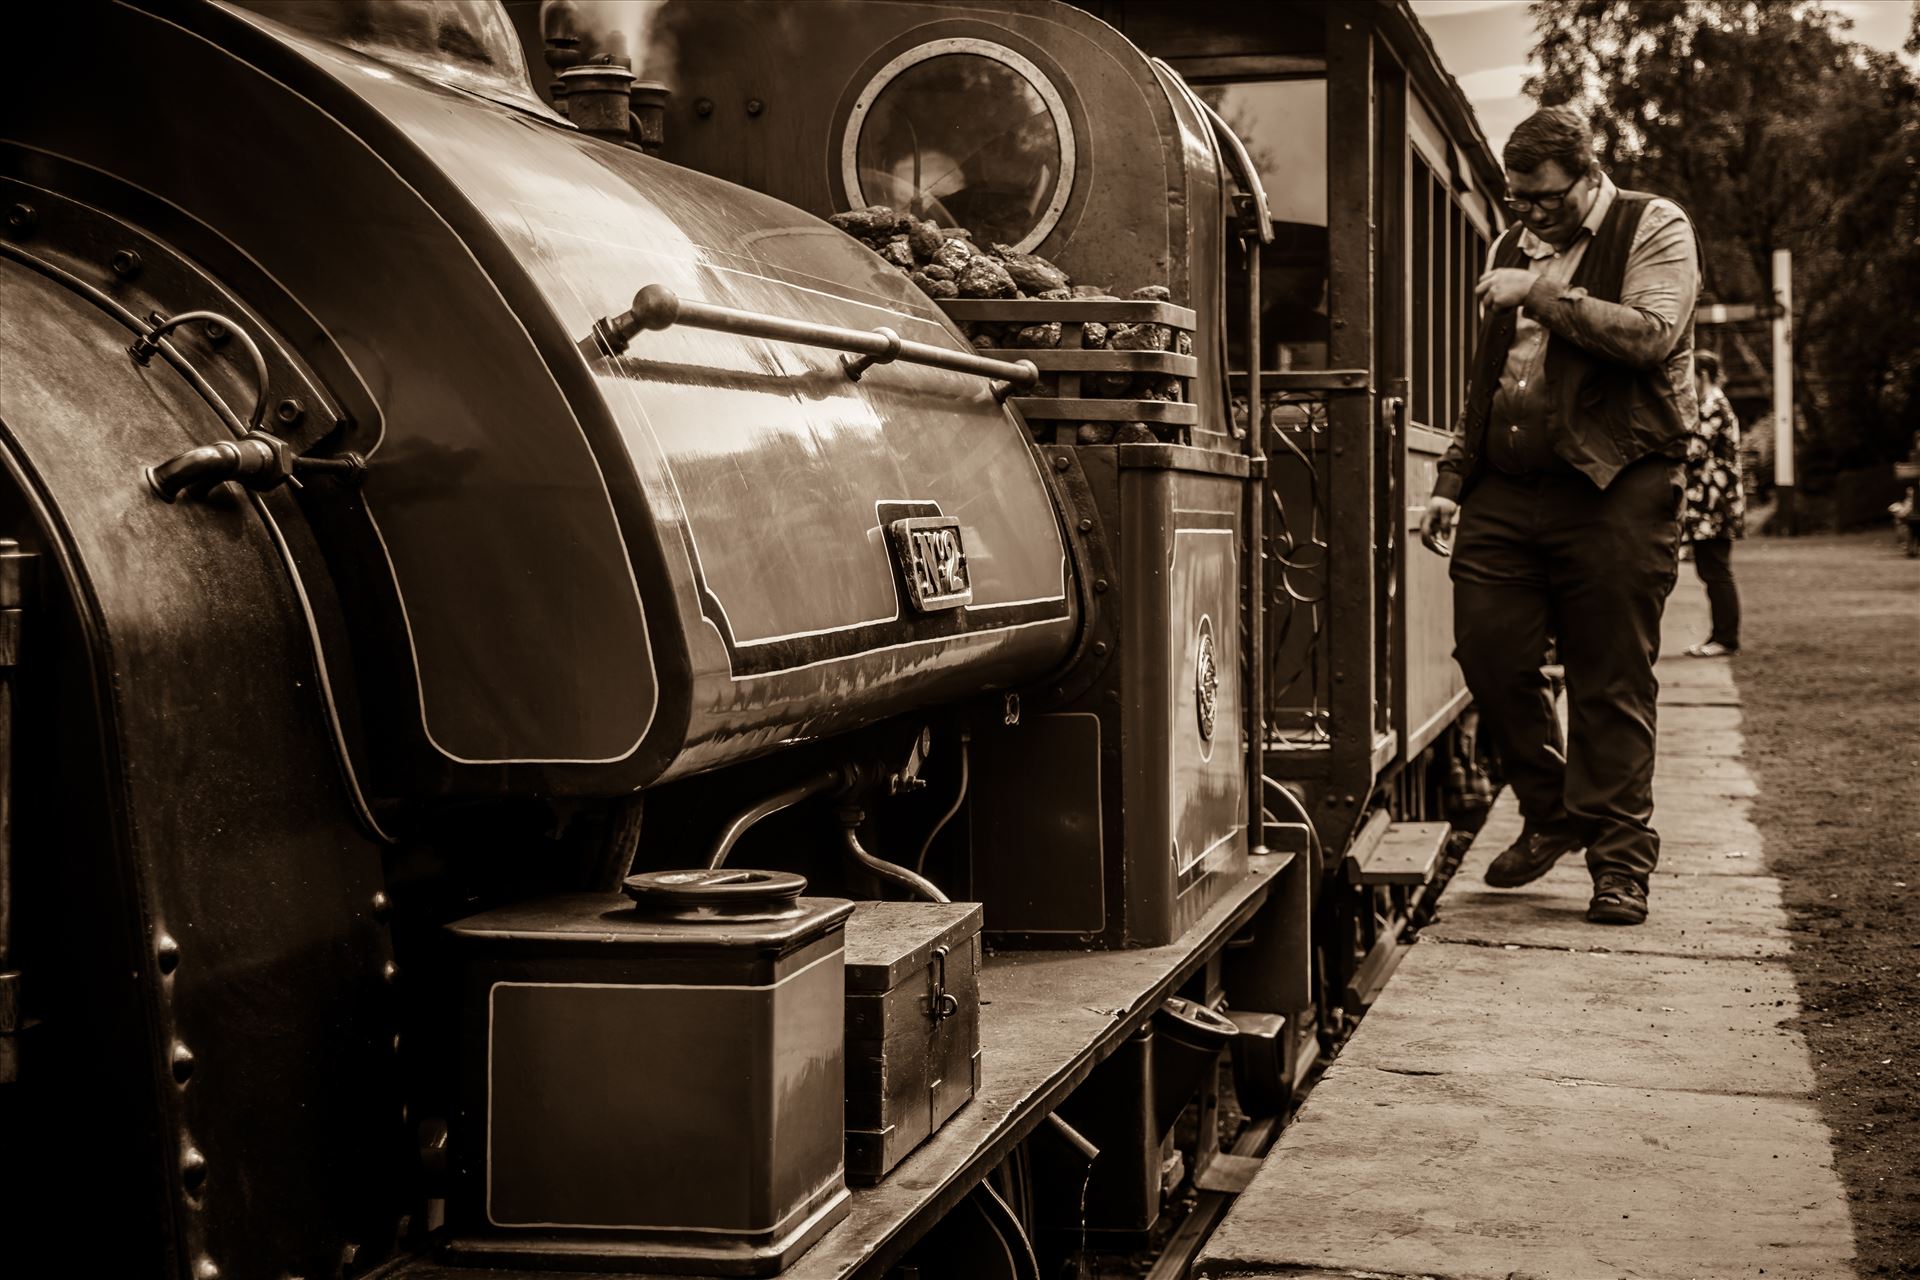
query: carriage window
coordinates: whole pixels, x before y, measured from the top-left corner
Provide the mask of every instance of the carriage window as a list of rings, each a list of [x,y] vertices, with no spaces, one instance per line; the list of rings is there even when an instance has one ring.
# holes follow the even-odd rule
[[[856,101],[842,141],[842,170],[848,198],[856,207],[882,203],[940,224],[970,228],[978,244],[1006,243],[1026,252],[1035,248],[1055,225],[1072,190],[1075,149],[1071,125],[1060,95],[1038,66],[1010,50],[983,40],[949,38],[912,49],[881,68]]]
[[[1261,249],[1262,367],[1269,370],[1326,368],[1328,336],[1328,241],[1326,131],[1326,83],[1322,78],[1196,84],[1195,90],[1244,143],[1264,186],[1275,231],[1275,241]],[[1245,282],[1240,272],[1228,271],[1228,313],[1236,318],[1246,313]],[[1236,321],[1230,328],[1230,361],[1235,369],[1245,368],[1244,338]]]
[[[1478,320],[1472,287],[1483,269],[1489,242],[1467,212],[1453,185],[1431,166],[1422,152],[1415,150],[1412,157],[1411,227],[1412,275],[1411,311],[1412,345],[1412,405],[1414,422],[1442,430],[1452,429],[1465,402],[1471,352]]]
[[[1327,225],[1326,84],[1321,78],[1196,86],[1196,91],[1246,145],[1267,194],[1271,216],[1276,221],[1323,227]]]

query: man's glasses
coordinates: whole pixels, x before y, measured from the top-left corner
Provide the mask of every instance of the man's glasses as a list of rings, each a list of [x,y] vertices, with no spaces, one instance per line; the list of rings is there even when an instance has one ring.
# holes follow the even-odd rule
[[[1569,196],[1585,175],[1573,179],[1568,185],[1557,192],[1523,197],[1511,197],[1503,199],[1504,206],[1513,213],[1524,214],[1535,209],[1548,213],[1560,211]]]

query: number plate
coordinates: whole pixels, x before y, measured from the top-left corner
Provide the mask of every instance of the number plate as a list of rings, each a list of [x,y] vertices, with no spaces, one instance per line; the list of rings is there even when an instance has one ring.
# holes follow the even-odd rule
[[[911,605],[918,612],[926,613],[963,606],[972,602],[972,589],[958,518],[938,516],[905,518],[893,521],[888,528],[889,542]]]

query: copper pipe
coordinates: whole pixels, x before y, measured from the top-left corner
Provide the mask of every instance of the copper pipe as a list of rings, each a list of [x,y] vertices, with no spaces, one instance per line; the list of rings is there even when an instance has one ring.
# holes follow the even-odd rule
[[[881,878],[901,886],[926,900],[938,903],[947,903],[952,901],[932,882],[908,869],[881,859],[868,852],[858,839],[857,828],[865,815],[858,809],[843,810],[841,817],[845,844],[848,852],[860,865]]]
[[[168,319],[155,315],[149,320],[152,326],[148,332],[138,336],[128,351],[136,362],[144,366],[158,349],[159,339],[175,328],[189,321],[202,320],[221,327],[241,344],[250,358],[256,378],[256,399],[247,424],[250,431],[258,431],[264,422],[269,378],[267,365],[260,348],[251,336],[234,320],[217,312],[206,310],[182,312]]]
[[[706,864],[708,869],[718,869],[723,865],[735,845],[745,832],[763,819],[811,797],[844,785],[845,776],[840,769],[836,768],[816,775],[798,784],[770,796],[737,815],[726,827],[717,841]]]
[[[969,756],[970,732],[962,730],[960,740],[959,780],[957,792],[951,805],[930,831],[919,851],[913,866],[914,873],[923,872],[925,862],[933,843],[959,810],[967,797],[969,784]]]
[[[169,504],[182,494],[199,495],[228,480],[240,480],[251,488],[273,488],[291,474],[285,445],[263,434],[254,434],[235,441],[223,441],[193,448],[163,463],[143,469],[152,490]]]

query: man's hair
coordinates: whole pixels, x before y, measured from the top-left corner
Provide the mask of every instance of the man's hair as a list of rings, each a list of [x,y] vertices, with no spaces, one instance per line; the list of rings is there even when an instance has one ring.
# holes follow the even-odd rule
[[[1696,349],[1693,354],[1696,370],[1708,376],[1710,380],[1716,384],[1720,383],[1722,372],[1721,358],[1714,351]]]
[[[1521,174],[1530,173],[1550,161],[1557,162],[1569,176],[1585,175],[1595,164],[1591,132],[1585,118],[1572,108],[1562,106],[1541,109],[1523,120],[1513,131],[1504,147],[1503,162],[1508,171]]]

